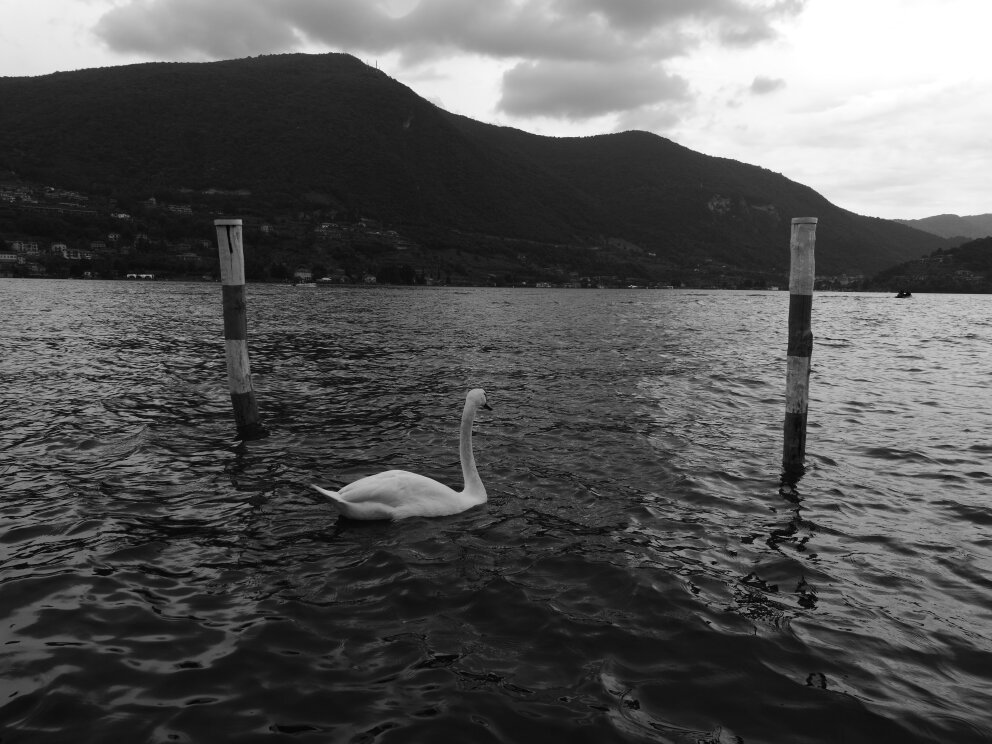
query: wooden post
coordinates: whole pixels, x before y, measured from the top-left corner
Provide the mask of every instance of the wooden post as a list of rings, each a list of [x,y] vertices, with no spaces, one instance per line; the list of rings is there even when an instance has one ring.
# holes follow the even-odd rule
[[[813,335],[811,329],[811,315],[814,278],[814,249],[817,218],[793,218],[790,246],[791,259],[789,288],[790,296],[788,327],[788,349],[785,422],[784,429],[783,469],[789,475],[801,475],[804,467],[811,351],[813,344]]]
[[[260,423],[254,391],[252,386],[247,345],[247,318],[246,311],[244,261],[241,219],[218,219],[214,221],[217,234],[223,301],[224,330],[228,379],[238,436],[243,439],[255,439],[265,437],[268,433]]]

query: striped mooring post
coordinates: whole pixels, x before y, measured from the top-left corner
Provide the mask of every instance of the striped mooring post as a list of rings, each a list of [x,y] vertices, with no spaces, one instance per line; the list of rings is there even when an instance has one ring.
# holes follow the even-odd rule
[[[803,473],[805,453],[811,352],[813,344],[811,325],[812,298],[814,281],[814,248],[817,217],[792,218],[790,249],[791,256],[789,289],[790,295],[788,326],[788,349],[786,393],[786,410],[784,428],[783,469],[789,476],[799,476]]]
[[[256,439],[269,435],[260,422],[257,405],[252,385],[247,344],[247,325],[244,261],[241,219],[218,219],[214,221],[217,234],[223,301],[224,330],[228,379],[238,436],[242,439]]]

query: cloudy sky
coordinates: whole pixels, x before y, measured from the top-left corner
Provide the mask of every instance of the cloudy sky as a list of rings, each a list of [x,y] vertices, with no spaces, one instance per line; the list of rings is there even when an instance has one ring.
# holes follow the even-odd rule
[[[345,51],[359,57],[449,111],[550,136],[577,136],[631,129],[649,130],[697,151],[763,166],[814,188],[837,205],[861,214],[891,218],[916,218],[945,213],[980,214],[992,212],[992,73],[988,47],[992,0],[0,0],[0,76],[35,76],[58,71],[160,60],[206,61],[275,53]]]

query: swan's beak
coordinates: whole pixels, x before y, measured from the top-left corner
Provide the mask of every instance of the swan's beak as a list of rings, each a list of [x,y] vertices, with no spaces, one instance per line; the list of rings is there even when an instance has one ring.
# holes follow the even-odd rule
[[[484,403],[482,407],[484,410],[493,411],[493,409],[488,402]]]

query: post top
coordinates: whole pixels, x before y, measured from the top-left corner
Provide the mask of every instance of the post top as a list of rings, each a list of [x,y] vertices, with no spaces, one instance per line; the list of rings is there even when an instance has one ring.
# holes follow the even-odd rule
[[[243,220],[240,218],[223,218],[219,219],[214,219],[214,226],[240,226],[243,224]]]
[[[792,225],[801,224],[817,224],[819,218],[813,217],[796,217],[792,218]]]

